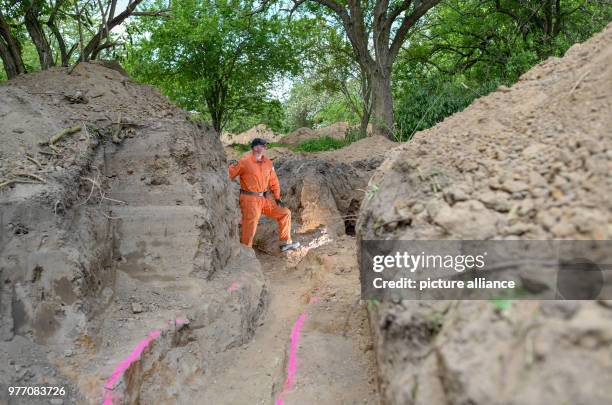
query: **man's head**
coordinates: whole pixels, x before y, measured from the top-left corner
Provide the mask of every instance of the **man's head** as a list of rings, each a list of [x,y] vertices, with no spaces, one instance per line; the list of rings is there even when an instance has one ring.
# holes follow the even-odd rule
[[[267,142],[265,139],[259,138],[254,138],[251,143],[251,147],[253,151],[253,153],[257,155],[261,155],[265,150],[266,148]]]

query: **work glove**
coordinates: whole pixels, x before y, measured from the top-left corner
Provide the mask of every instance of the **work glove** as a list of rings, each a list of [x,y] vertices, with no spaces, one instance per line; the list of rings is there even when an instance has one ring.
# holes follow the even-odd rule
[[[233,166],[238,164],[237,160],[231,160],[228,162],[230,163],[228,164]]]
[[[285,206],[284,202],[280,199],[276,199],[275,201],[277,205],[284,208]]]

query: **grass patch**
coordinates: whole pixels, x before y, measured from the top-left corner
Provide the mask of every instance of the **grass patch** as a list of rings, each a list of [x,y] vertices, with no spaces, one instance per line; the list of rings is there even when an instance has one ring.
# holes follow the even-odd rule
[[[295,151],[314,152],[318,152],[339,149],[349,144],[348,140],[341,139],[337,139],[329,137],[322,137],[308,140],[303,142],[293,149]]]

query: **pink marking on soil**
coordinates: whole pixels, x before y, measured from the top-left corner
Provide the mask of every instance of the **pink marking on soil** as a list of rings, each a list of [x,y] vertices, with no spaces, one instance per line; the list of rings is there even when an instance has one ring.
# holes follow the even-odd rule
[[[238,285],[237,282],[234,281],[228,289],[227,291],[230,292],[234,291],[238,289]]]
[[[275,405],[284,405],[284,394],[293,387],[297,370],[297,350],[299,342],[301,330],[306,319],[306,312],[304,310],[295,322],[290,335],[290,346],[289,359],[287,367],[287,374],[284,386],[276,401]],[[308,304],[314,303],[320,300],[320,297],[311,297]]]
[[[297,369],[297,350],[300,337],[301,329],[306,318],[306,314],[302,313],[294,325],[291,332],[290,342],[290,352],[288,365],[287,370],[287,375],[285,383],[285,388],[290,389],[293,385],[295,376]]]
[[[104,386],[105,390],[113,390],[116,382],[119,380],[130,365],[139,359],[142,353],[150,344],[150,343],[161,335],[161,330],[157,329],[150,332],[147,337],[141,340],[136,346],[131,353],[118,364]],[[104,395],[103,401],[103,405],[112,405],[114,398],[112,393],[107,391]],[[188,319],[176,319],[174,323],[178,326],[181,326],[189,323]]]

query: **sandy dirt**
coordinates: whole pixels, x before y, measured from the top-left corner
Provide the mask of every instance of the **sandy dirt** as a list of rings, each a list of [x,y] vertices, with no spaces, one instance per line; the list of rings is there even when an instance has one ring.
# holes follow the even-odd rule
[[[269,287],[269,302],[266,313],[261,319],[255,334],[249,343],[225,352],[210,365],[212,381],[201,394],[207,403],[242,404],[266,404],[280,400],[287,404],[332,404],[377,403],[374,360],[367,318],[362,306],[358,305],[359,283],[354,251],[354,238],[344,238],[309,252],[305,259],[296,267],[288,268],[286,258],[258,254]],[[287,371],[290,362],[296,362],[291,384],[287,385]],[[302,316],[304,321],[299,331],[295,333],[296,324]],[[291,353],[291,336],[297,337],[297,344]]]
[[[265,139],[269,142],[278,142],[282,136],[274,133],[270,128],[263,124],[259,124],[239,134],[234,134],[226,132],[222,132],[220,139],[223,145],[242,144],[249,144],[253,139],[257,138],[261,138]]]
[[[439,240],[535,239],[608,240],[612,235],[612,114],[612,25],[582,44],[574,45],[563,58],[551,58],[529,70],[512,88],[503,87],[429,129],[416,134],[413,140],[391,150],[369,182],[370,198],[362,205],[357,236],[365,240]],[[399,301],[383,303],[371,311],[381,383],[381,396],[384,403],[424,405],[469,404],[519,404],[566,403],[600,404],[612,402],[612,312],[607,301],[514,301],[503,311],[486,301]],[[529,290],[527,280],[521,285]]]

